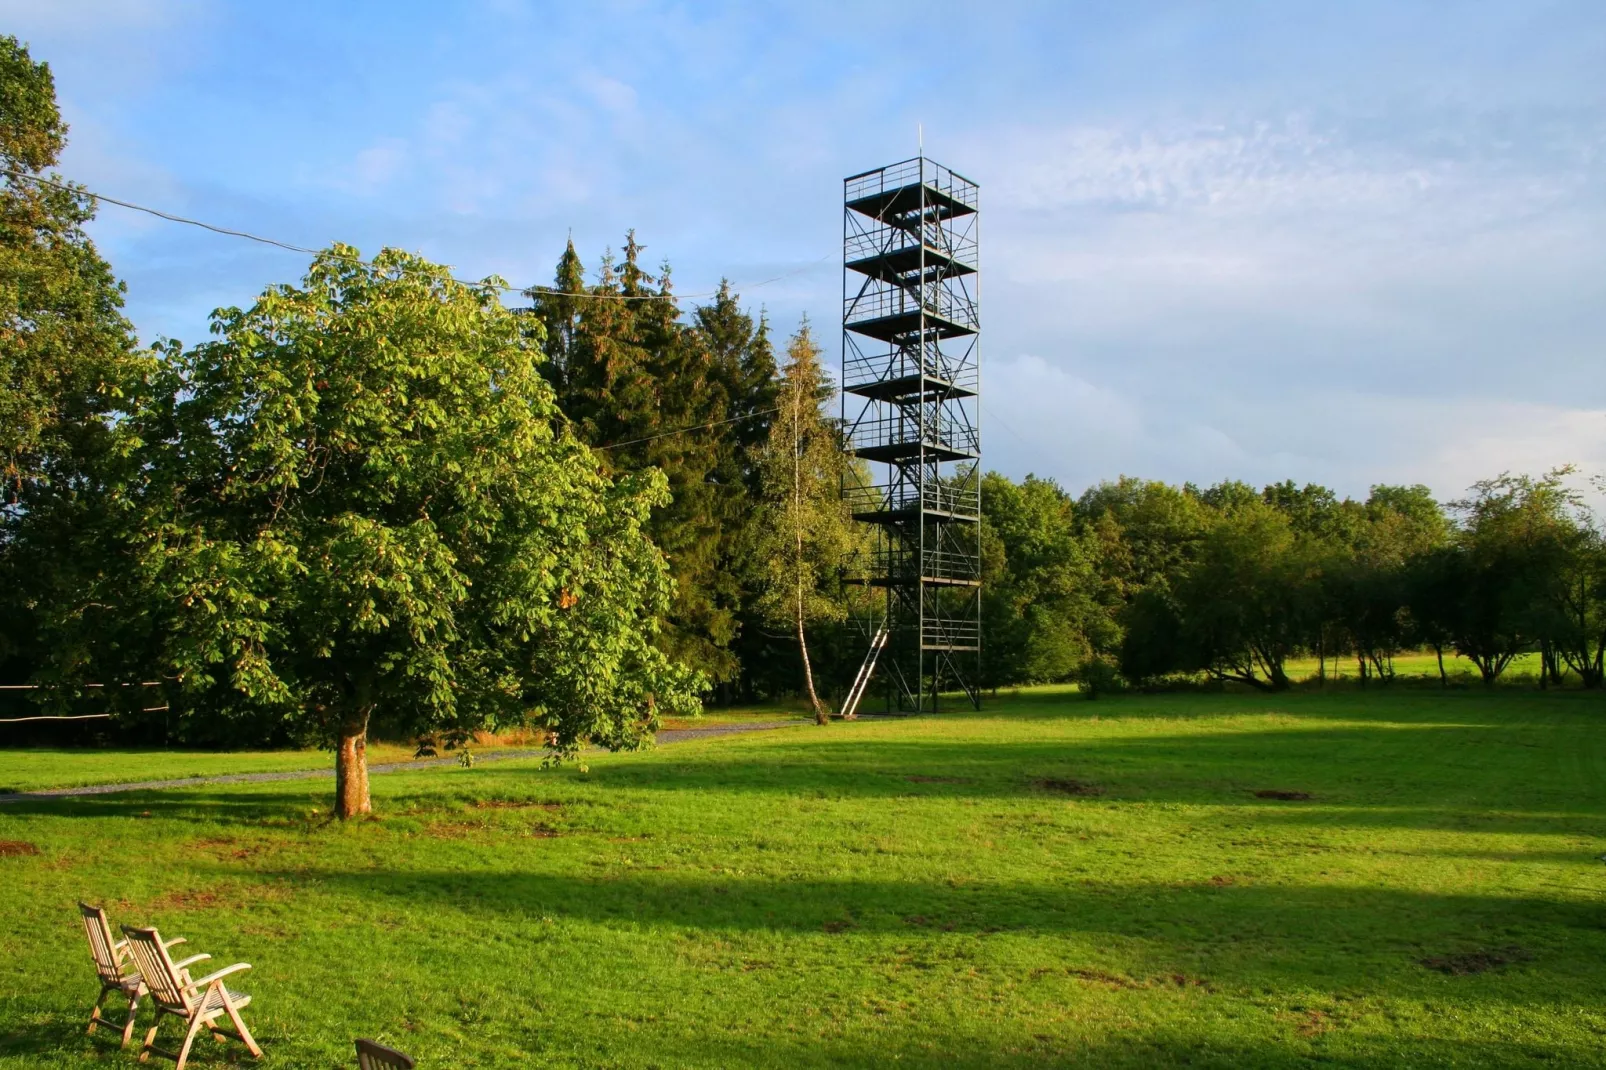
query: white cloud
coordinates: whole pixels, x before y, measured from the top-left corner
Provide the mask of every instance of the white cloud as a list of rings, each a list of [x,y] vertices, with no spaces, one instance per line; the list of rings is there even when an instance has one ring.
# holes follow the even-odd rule
[[[1375,483],[1427,483],[1442,499],[1457,496],[1475,481],[1509,471],[1536,474],[1574,463],[1586,474],[1606,474],[1606,407],[1547,405],[1502,399],[1404,398],[1343,388],[1292,392],[1279,397],[1231,396],[1207,389],[1181,401],[1170,390],[1115,390],[1062,370],[1035,356],[1025,356],[984,363],[983,416],[984,452],[989,464],[1017,477],[1031,471],[1057,478],[1074,493],[1099,480],[1126,474],[1208,484],[1233,477],[1260,484],[1291,478],[1325,483],[1347,494],[1362,495]]]

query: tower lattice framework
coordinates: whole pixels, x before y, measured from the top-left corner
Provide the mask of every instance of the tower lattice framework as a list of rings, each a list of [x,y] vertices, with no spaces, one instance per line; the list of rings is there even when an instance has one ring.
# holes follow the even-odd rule
[[[878,660],[887,711],[935,711],[942,692],[958,690],[979,706],[980,609],[979,260],[979,189],[976,183],[922,156],[845,179],[842,407],[847,451],[860,461],[847,489],[855,518],[875,526],[874,550],[851,577],[885,591],[884,616],[869,629],[873,637],[860,694]]]

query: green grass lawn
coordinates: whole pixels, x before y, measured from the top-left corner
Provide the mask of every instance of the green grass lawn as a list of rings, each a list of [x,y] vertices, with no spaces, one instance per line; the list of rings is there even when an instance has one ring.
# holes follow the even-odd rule
[[[132,1065],[132,1058],[81,1034],[95,985],[72,904],[79,898],[107,903],[115,922],[152,923],[227,962],[253,962],[238,986],[256,998],[246,1015],[273,1066],[350,1067],[351,1036],[379,1036],[420,1057],[422,1067],[1233,1066],[1329,1064],[1348,1067],[1603,1065],[1606,1030],[1606,699],[1576,692],[1373,690],[1323,694],[1122,696],[1090,702],[1050,692],[996,700],[985,713],[786,729],[589,760],[589,773],[520,761],[376,777],[379,820],[335,827],[308,816],[328,807],[327,783],[288,781],[0,806],[0,840],[22,842],[0,860],[0,1068]],[[242,1051],[205,1043],[194,1066],[219,1066]],[[1257,798],[1264,790],[1309,794],[1309,799]]]
[[[0,749],[0,794],[95,785],[239,774],[334,768],[331,753],[314,749],[297,750],[222,752],[190,750],[121,748],[100,750],[38,748]],[[698,728],[745,721],[802,718],[803,713],[789,709],[716,710],[698,718],[669,720],[667,728]],[[411,761],[415,750],[412,744],[370,742],[369,759],[372,764]],[[492,754],[516,748],[492,744],[472,748],[475,754]],[[441,756],[451,758],[457,752],[441,751]]]
[[[1393,658],[1394,671],[1402,678],[1420,678],[1439,681],[1438,660],[1432,651],[1403,651]],[[1477,667],[1473,662],[1447,650],[1443,656],[1446,676],[1452,684],[1482,686]],[[1502,683],[1525,677],[1536,679],[1540,668],[1540,656],[1536,651],[1518,655],[1501,676]],[[1315,657],[1290,658],[1285,667],[1290,678],[1297,680],[1314,679],[1318,674],[1319,663]],[[1358,667],[1353,656],[1342,659],[1326,658],[1328,679],[1340,678],[1355,681],[1360,677]],[[1571,679],[1575,685],[1578,678],[1574,675]]]
[[[123,748],[100,750],[27,748],[0,751],[0,792],[24,791],[207,776],[333,768],[331,754],[315,750],[221,752]],[[375,763],[411,760],[414,748],[397,744],[372,744],[369,759]]]

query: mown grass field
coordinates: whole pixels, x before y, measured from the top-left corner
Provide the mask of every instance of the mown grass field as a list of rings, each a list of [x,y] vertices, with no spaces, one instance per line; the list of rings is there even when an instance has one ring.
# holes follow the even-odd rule
[[[337,827],[309,813],[327,809],[327,782],[309,781],[103,796],[0,807],[0,840],[29,845],[0,857],[0,1068],[132,1065],[132,1056],[81,1034],[96,989],[72,906],[78,897],[107,903],[116,922],[152,923],[226,962],[253,962],[239,987],[256,997],[246,1015],[273,1066],[350,1067],[350,1037],[375,1034],[420,1057],[424,1067],[1225,1066],[1600,1066],[1606,1037],[1606,699],[1589,694],[1377,689],[1288,695],[1128,695],[1088,702],[1054,691],[993,700],[984,713],[787,729],[589,760],[589,773],[519,761],[376,777],[379,820]],[[241,1051],[205,1043],[194,1066],[218,1066]]]
[[[180,749],[110,748],[99,750],[41,747],[0,749],[0,794],[95,785],[303,770],[332,770],[331,752],[316,749],[219,752]],[[667,719],[664,728],[678,729],[804,716],[800,710],[755,709],[751,710],[717,710],[696,719]],[[368,761],[374,765],[414,760],[414,745],[372,740],[368,746]],[[475,756],[532,748],[527,744],[492,741],[470,747]],[[455,758],[458,752],[441,750],[440,757]]]

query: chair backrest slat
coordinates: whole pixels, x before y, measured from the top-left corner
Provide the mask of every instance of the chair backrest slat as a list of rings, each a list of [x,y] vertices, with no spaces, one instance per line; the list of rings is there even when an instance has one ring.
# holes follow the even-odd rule
[[[98,975],[104,984],[115,984],[121,979],[121,967],[107,916],[103,908],[79,902],[81,917]]]
[[[189,987],[184,983],[156,929],[123,926],[122,930],[129,942],[129,950],[152,997],[157,1003],[186,1013],[190,1010]]]
[[[360,1070],[415,1070],[416,1064],[412,1058],[396,1050],[366,1039],[357,1039],[355,1042]]]

